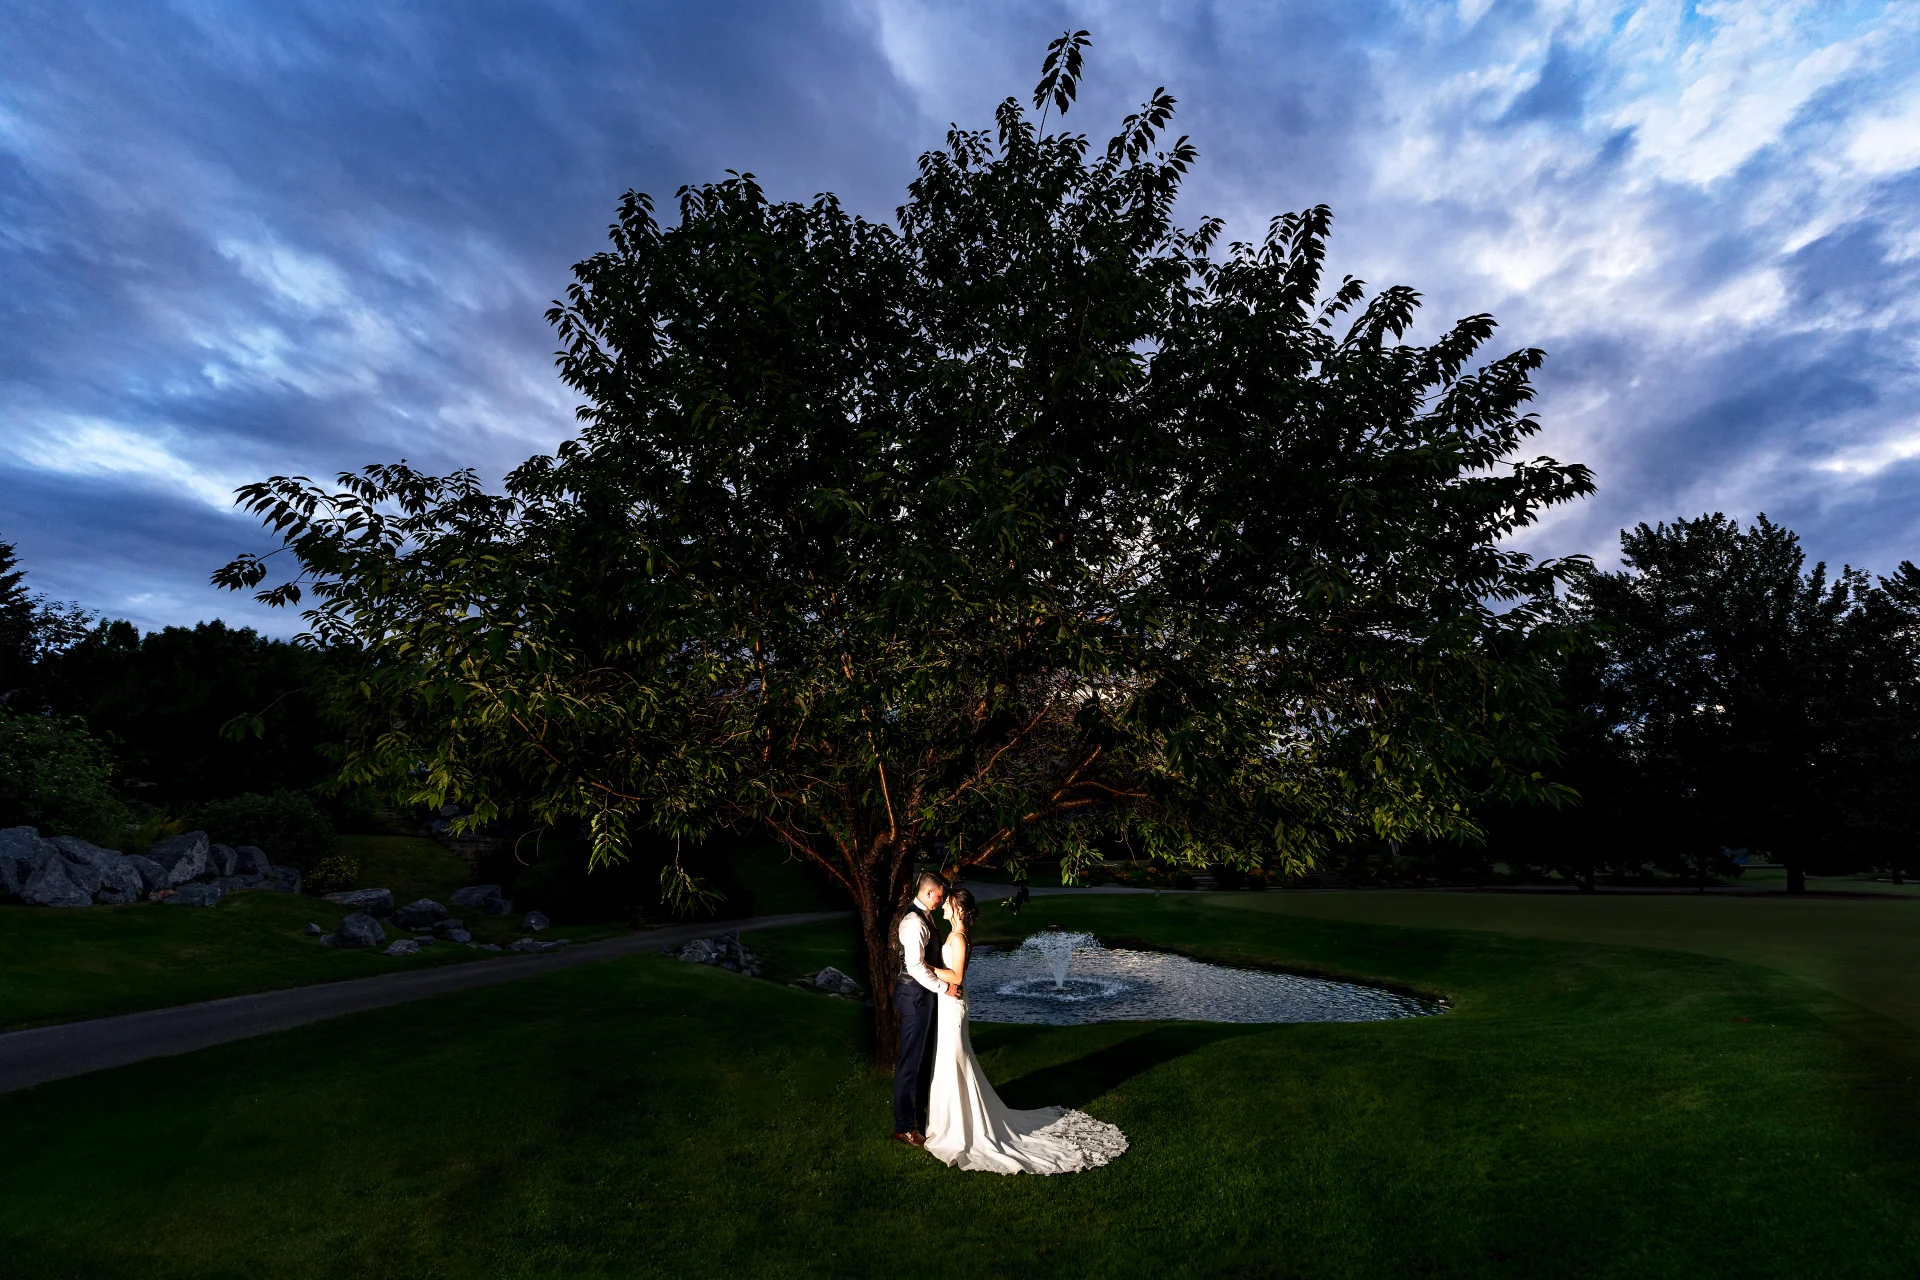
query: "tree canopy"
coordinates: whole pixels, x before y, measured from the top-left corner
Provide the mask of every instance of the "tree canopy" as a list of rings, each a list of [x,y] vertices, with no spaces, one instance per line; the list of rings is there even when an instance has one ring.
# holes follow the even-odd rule
[[[1223,244],[1219,220],[1177,226],[1173,206],[1196,152],[1186,138],[1162,142],[1175,102],[1158,90],[1104,147],[1066,131],[1044,132],[1009,98],[991,130],[957,130],[925,156],[891,225],[851,215],[832,197],[775,202],[749,174],[681,190],[671,226],[636,192],[553,311],[562,379],[581,396],[579,437],[515,470],[496,494],[475,476],[377,464],[328,486],[281,476],[242,489],[242,501],[280,533],[299,570],[259,593],[272,604],[306,603],[313,636],[340,658],[331,697],[355,726],[343,775],[425,803],[467,803],[473,820],[588,821],[597,857],[614,860],[639,829],[692,838],[722,828],[759,832],[828,869],[860,908],[883,1029],[892,1011],[885,927],[919,861],[954,867],[1058,857],[1066,874],[1125,847],[1176,861],[1301,868],[1333,843],[1365,836],[1472,836],[1480,800],[1550,800],[1552,599],[1573,565],[1532,560],[1507,544],[1545,508],[1591,490],[1584,467],[1521,457],[1538,350],[1481,360],[1494,321],[1471,315],[1427,344],[1408,341],[1419,295],[1325,279],[1328,209],[1280,215],[1257,242]],[[1063,115],[1073,100],[1082,39],[1062,37],[1034,101]],[[245,555],[215,576],[227,587],[260,587],[271,565]]]

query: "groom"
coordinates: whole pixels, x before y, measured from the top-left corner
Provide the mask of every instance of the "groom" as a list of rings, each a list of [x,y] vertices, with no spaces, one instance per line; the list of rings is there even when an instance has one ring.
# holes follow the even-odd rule
[[[960,993],[933,975],[941,960],[931,916],[945,900],[946,882],[929,871],[919,876],[914,897],[898,922],[897,935],[903,962],[895,987],[894,1002],[898,1015],[898,1050],[894,1094],[894,1139],[912,1146],[924,1146],[935,1043],[936,997],[942,993]]]

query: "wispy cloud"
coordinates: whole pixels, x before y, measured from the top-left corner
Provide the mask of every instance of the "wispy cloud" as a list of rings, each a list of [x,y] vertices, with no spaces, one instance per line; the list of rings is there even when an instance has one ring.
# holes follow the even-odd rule
[[[274,471],[321,475],[393,456],[496,473],[572,432],[572,397],[554,378],[543,311],[631,185],[660,195],[731,168],[756,171],[777,196],[835,190],[868,216],[888,217],[920,151],[1030,87],[1043,43],[1063,28],[1091,27],[1097,41],[1073,125],[1098,131],[1163,83],[1203,153],[1183,209],[1225,215],[1235,235],[1257,236],[1273,213],[1324,200],[1336,207],[1335,269],[1423,290],[1429,332],[1460,314],[1494,310],[1506,344],[1548,349],[1540,406],[1549,450],[1595,464],[1603,490],[1534,534],[1539,550],[1607,552],[1620,525],[1711,509],[1766,511],[1803,529],[1817,554],[1888,568],[1920,545],[1920,7],[1911,3],[1358,0],[1342,5],[843,0],[598,7],[528,0],[477,8],[409,0],[375,9],[316,4],[129,6],[87,1],[0,13],[0,350],[0,537],[18,540],[40,585],[151,622],[257,613],[204,587],[206,571],[256,535],[225,505],[232,485]]]

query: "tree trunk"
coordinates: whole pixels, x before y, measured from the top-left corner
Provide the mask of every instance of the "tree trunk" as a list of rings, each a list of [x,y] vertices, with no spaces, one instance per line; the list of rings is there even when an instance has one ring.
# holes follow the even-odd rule
[[[854,900],[860,926],[868,988],[871,994],[874,1065],[876,1072],[891,1072],[896,1064],[899,1020],[894,1001],[894,987],[899,972],[894,939],[895,918],[909,895],[909,882],[914,871],[910,848],[904,844],[875,851]]]
[[[1787,864],[1789,894],[1807,894],[1807,889],[1804,869],[1797,863]]]
[[[877,1072],[891,1072],[896,1064],[899,1017],[894,1001],[894,985],[897,977],[890,934],[891,912],[881,913],[876,917],[863,906],[860,911],[862,936],[868,988],[872,996],[872,1015],[874,1067]]]

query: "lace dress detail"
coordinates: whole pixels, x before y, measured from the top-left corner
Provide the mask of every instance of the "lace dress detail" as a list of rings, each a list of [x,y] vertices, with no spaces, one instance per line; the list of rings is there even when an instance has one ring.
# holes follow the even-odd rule
[[[1001,1101],[980,1067],[971,1044],[965,1000],[938,996],[938,1022],[926,1150],[952,1167],[977,1171],[1048,1174],[1075,1172],[1107,1164],[1127,1150],[1128,1140],[1119,1128],[1076,1110],[1055,1106],[1025,1111],[1010,1109]],[[950,938],[942,953],[945,966],[952,967],[956,958]]]

